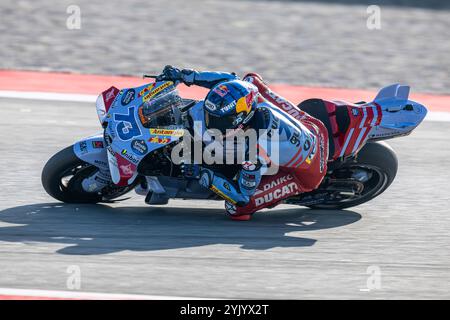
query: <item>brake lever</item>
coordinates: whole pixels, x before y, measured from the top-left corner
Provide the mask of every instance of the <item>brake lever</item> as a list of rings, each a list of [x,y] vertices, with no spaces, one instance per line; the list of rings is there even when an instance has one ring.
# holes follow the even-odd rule
[[[156,80],[159,76],[157,75],[150,75],[144,74],[143,77],[143,79],[147,78],[151,78]],[[177,86],[181,83],[183,82],[180,80],[176,80],[174,81],[172,80],[175,86]],[[159,80],[162,81],[170,81],[168,80]]]
[[[145,74],[144,73],[143,78],[150,78],[155,79],[159,76],[155,75],[149,75]]]

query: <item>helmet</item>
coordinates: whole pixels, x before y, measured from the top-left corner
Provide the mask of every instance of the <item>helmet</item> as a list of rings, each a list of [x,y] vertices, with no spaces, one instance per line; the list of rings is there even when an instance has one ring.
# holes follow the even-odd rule
[[[217,85],[209,92],[204,102],[205,118],[205,124],[208,129],[219,129],[224,135],[227,129],[244,129],[252,118],[255,112],[257,104],[257,88],[251,83],[239,80],[224,82]]]

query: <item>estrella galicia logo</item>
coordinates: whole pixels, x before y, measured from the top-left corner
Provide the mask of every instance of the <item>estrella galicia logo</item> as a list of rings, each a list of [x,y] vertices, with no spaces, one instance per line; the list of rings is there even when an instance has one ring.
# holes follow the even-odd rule
[[[135,118],[134,113],[135,107],[128,108],[128,114],[114,114],[114,119],[118,122],[116,130],[120,139],[126,141],[141,135],[141,132]]]
[[[143,140],[133,140],[131,144],[131,147],[134,153],[141,155],[145,155],[148,151],[148,148],[146,142]]]
[[[134,100],[135,96],[135,90],[133,89],[129,89],[122,95],[121,103],[125,106],[129,104],[130,102]]]

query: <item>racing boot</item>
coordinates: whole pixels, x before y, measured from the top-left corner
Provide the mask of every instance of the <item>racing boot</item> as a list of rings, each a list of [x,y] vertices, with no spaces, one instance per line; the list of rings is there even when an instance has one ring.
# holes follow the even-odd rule
[[[238,207],[230,202],[229,201],[225,201],[225,210],[226,212],[232,220],[239,221],[247,221],[251,219],[253,213],[240,212],[241,207]]]

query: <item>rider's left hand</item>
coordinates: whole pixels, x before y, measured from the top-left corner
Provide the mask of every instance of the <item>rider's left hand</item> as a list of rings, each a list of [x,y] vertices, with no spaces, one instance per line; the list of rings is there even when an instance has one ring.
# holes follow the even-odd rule
[[[191,69],[185,69],[181,70],[177,68],[170,65],[167,65],[164,69],[162,73],[162,74],[157,77],[156,76],[156,81],[163,81],[182,82],[187,85],[189,86],[195,83],[195,71]]]
[[[181,70],[170,65],[167,65],[159,76],[156,77],[156,81],[172,81],[174,82],[178,81],[182,81],[183,79]]]

